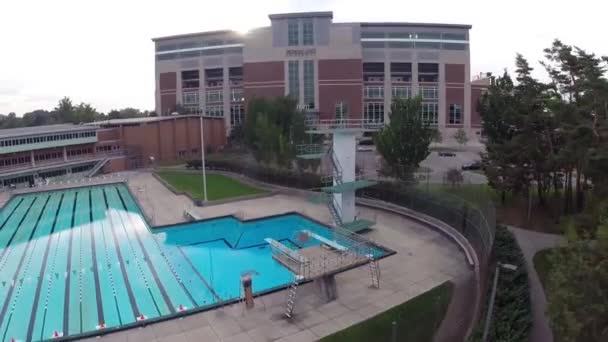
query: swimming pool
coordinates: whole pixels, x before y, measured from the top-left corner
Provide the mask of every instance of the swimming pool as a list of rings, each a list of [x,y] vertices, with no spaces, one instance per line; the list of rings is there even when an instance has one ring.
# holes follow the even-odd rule
[[[239,298],[241,294],[240,276],[247,271],[253,274],[253,289],[256,294],[286,286],[295,276],[272,258],[270,249],[264,238],[270,237],[294,248],[318,244],[318,240],[298,241],[294,237],[299,230],[306,229],[330,238],[332,232],[324,226],[297,214],[290,214],[249,221],[241,221],[232,216],[150,230],[137,205],[126,186],[119,184],[20,195],[13,197],[0,212],[0,336],[2,341],[18,340],[33,341],[48,339],[56,335],[73,336],[131,325],[178,314],[184,311],[203,308]],[[379,247],[372,252],[381,257],[386,252]]]

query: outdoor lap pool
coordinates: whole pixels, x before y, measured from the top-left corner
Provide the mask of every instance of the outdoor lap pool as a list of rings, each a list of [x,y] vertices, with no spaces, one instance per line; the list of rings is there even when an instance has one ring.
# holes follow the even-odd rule
[[[252,271],[254,292],[258,293],[283,287],[293,281],[294,275],[272,258],[270,249],[264,239],[270,237],[294,249],[317,244],[317,240],[300,241],[295,237],[302,228],[331,239],[333,233],[326,227],[297,214],[290,214],[242,222],[232,216],[150,230],[137,205],[126,186],[119,184],[20,195],[13,197],[0,212],[0,341],[50,339],[55,334],[71,336],[129,325],[194,309],[207,307],[239,298],[241,294],[241,273]],[[386,252],[379,247],[372,253],[380,257]]]

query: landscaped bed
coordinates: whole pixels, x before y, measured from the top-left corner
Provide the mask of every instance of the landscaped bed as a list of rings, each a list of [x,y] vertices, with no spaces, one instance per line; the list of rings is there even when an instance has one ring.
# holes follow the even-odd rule
[[[207,192],[208,200],[212,201],[245,196],[256,195],[265,193],[266,191],[241,182],[235,179],[223,175],[207,173],[206,177],[207,183]],[[159,171],[155,173],[175,189],[175,190],[187,193],[194,199],[203,199],[203,179],[201,173],[197,173],[174,171]]]
[[[397,333],[396,340],[404,342],[413,341],[420,342],[431,341],[445,314],[452,295],[453,283],[447,282],[408,301],[367,320],[319,340],[323,342],[355,342],[359,341],[364,342],[370,341],[387,342],[392,341],[392,322],[396,322]]]

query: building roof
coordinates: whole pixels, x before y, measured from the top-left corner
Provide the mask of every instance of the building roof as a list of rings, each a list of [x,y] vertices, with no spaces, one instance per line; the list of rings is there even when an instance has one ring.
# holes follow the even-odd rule
[[[169,116],[144,117],[135,118],[113,119],[93,122],[92,125],[106,126],[107,125],[120,125],[135,124],[153,122],[183,118],[188,117],[192,117],[199,118],[199,115],[173,115]]]
[[[28,127],[24,127],[8,129],[0,129],[0,138],[16,137],[23,136],[39,135],[53,133],[76,131],[89,130],[95,129],[97,128],[95,124],[78,125],[68,124],[57,124],[53,125],[36,126]]]
[[[167,36],[152,38],[152,41],[155,42],[162,40],[174,39],[181,38],[198,37],[205,36],[210,36],[228,34],[239,34],[239,32],[233,30],[229,30],[227,29],[225,30],[220,30],[201,32],[182,34]]]
[[[271,14],[268,16],[271,20],[278,19],[302,18],[315,17],[326,17],[333,18],[333,12],[329,11],[325,11],[327,12],[307,12],[289,13],[275,14]]]
[[[439,28],[446,28],[467,29],[471,29],[473,25],[459,24],[452,24],[430,23],[419,23],[397,22],[360,22],[361,27],[416,27]]]

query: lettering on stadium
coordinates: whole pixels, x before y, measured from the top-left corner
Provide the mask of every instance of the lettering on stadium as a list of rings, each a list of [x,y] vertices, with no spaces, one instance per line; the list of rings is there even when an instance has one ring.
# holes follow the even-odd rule
[[[312,56],[316,55],[316,49],[312,48],[308,49],[292,49],[286,50],[286,57],[297,57],[308,56]]]

